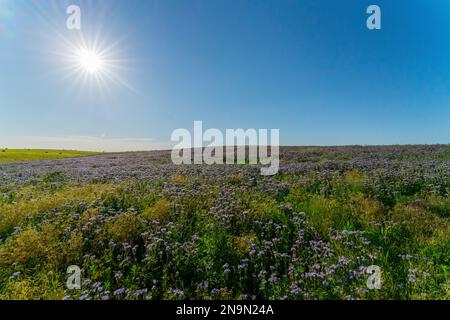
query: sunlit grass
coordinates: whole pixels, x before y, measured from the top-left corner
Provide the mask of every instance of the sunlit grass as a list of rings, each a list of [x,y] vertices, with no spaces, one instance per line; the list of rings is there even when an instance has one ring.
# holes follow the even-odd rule
[[[0,162],[17,162],[24,161],[43,160],[65,158],[85,156],[95,155],[100,154],[95,152],[82,151],[66,150],[56,150],[34,149],[0,149]]]

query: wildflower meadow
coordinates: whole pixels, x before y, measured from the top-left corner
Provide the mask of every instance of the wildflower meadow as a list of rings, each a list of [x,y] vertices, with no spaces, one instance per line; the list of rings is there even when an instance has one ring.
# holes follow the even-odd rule
[[[265,299],[449,299],[450,215],[450,147],[446,145],[409,145],[411,146],[282,147],[280,151],[280,168],[278,174],[271,176],[260,175],[259,165],[173,165],[168,151],[104,154],[75,158],[0,163],[0,299],[146,300],[175,299],[240,299],[244,300]],[[81,287],[73,290],[67,287],[67,268],[72,265],[80,267]],[[368,286],[370,279],[369,266],[379,266],[380,286],[375,288]]]

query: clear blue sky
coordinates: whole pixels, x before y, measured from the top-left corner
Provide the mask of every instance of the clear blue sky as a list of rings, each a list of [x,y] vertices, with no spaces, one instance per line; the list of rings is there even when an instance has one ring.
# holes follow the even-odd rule
[[[450,1],[446,0],[329,0],[232,0],[112,0],[106,1],[0,0],[0,146],[15,147],[84,147],[98,144],[100,149],[139,149],[144,144],[166,144],[175,128],[192,128],[194,120],[202,120],[206,128],[279,128],[281,143],[287,145],[400,144],[407,143],[450,143]],[[79,79],[79,75],[67,73],[61,54],[70,54],[64,44],[71,41],[76,47],[79,36],[91,42],[96,35],[104,48],[114,43],[111,53],[115,63],[114,74],[121,82],[107,80],[100,86]],[[66,29],[66,6],[77,3],[82,9],[82,28],[80,32]],[[366,28],[366,8],[371,4],[380,5],[382,12],[382,30],[371,31]]]

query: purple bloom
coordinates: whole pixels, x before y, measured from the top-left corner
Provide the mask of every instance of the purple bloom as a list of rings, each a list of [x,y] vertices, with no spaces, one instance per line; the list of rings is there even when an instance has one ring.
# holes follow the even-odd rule
[[[185,295],[183,291],[178,289],[172,289],[171,291],[173,295],[177,298],[184,298]]]
[[[414,256],[407,254],[400,254],[399,257],[403,260],[407,261],[412,260],[410,259]]]
[[[22,228],[18,226],[16,227],[14,227],[14,233],[18,233],[18,232],[22,231]]]
[[[214,295],[218,294],[220,291],[219,289],[215,288],[214,287],[211,291],[211,294]]]
[[[299,288],[297,284],[295,284],[295,283],[291,285],[290,290],[291,294],[295,296],[297,296],[301,293],[301,289]]]
[[[120,288],[116,290],[113,293],[115,296],[120,297],[124,295],[126,290],[125,288]]]
[[[269,277],[268,281],[272,283],[275,283],[278,279],[276,275],[274,274],[273,274]]]
[[[135,295],[138,297],[140,297],[144,295],[148,292],[148,289],[144,288],[142,289],[140,289],[136,290]]]

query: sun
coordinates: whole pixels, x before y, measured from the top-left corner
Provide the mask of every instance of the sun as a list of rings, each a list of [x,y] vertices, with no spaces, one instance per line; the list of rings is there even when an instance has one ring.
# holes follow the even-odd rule
[[[99,34],[89,37],[78,34],[71,39],[60,36],[63,44],[59,50],[54,52],[59,58],[61,65],[60,71],[63,78],[68,80],[71,84],[82,87],[87,87],[101,93],[105,93],[110,90],[113,86],[123,86],[135,92],[134,88],[122,78],[123,73],[127,71],[127,61],[122,56],[123,48],[119,48],[120,40],[111,43],[104,40],[102,42]]]
[[[76,60],[79,68],[89,74],[97,74],[101,72],[104,68],[105,63],[100,53],[87,49],[83,48],[79,49],[76,55]]]

